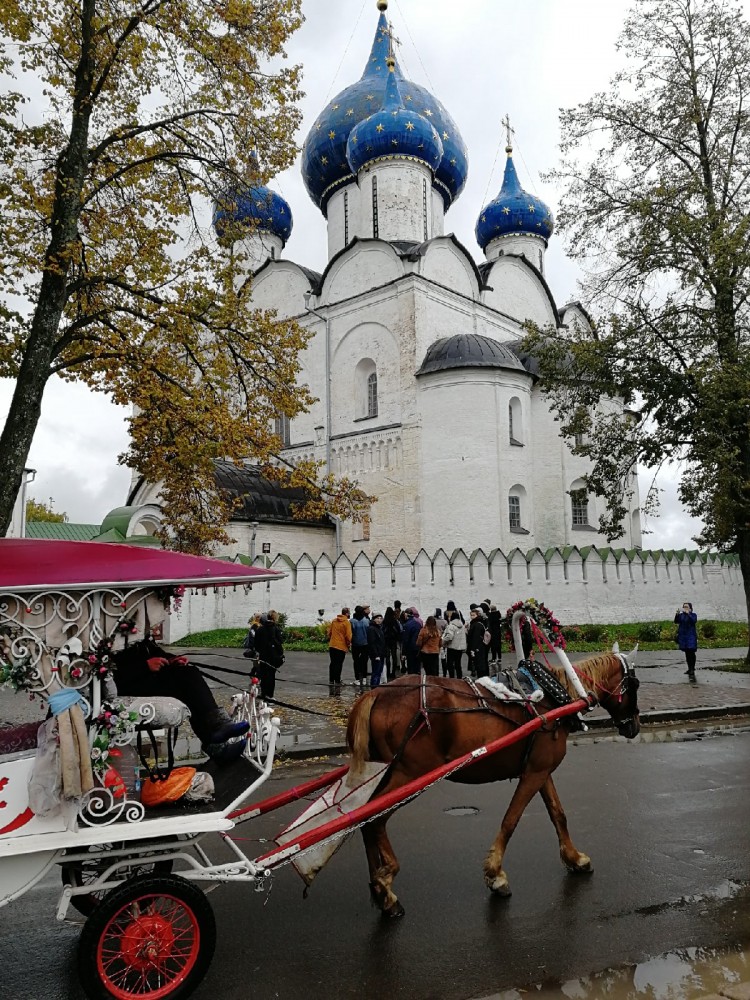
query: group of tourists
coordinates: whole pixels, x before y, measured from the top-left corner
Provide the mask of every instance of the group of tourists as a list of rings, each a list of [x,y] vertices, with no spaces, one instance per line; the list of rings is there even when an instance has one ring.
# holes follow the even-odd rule
[[[440,608],[423,620],[416,607],[405,607],[397,600],[382,613],[373,613],[369,605],[357,605],[353,612],[345,606],[328,627],[329,655],[329,691],[333,696],[341,693],[343,666],[347,653],[351,652],[356,686],[364,690],[368,677],[373,688],[402,674],[418,674],[423,670],[428,675],[462,679],[464,655],[468,675],[475,677],[486,676],[499,670],[502,654],[501,647],[503,616],[496,606],[487,600],[469,605],[468,621],[452,600],[447,603],[445,612]]]

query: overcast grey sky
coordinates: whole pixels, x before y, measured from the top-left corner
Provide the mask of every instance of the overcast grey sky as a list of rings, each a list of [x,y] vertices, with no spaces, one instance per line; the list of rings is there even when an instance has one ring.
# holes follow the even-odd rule
[[[469,179],[463,194],[447,215],[446,225],[478,258],[482,257],[474,238],[474,225],[482,206],[499,191],[505,159],[501,119],[508,113],[516,132],[516,162],[523,185],[546,200],[556,212],[559,193],[540,180],[540,174],[557,164],[559,139],[558,109],[587,99],[595,90],[604,88],[620,59],[614,45],[629,5],[628,0],[524,0],[390,0],[388,13],[400,42],[398,57],[406,76],[431,89],[457,122],[469,151]],[[99,522],[109,509],[125,502],[130,473],[117,465],[117,455],[126,448],[125,412],[84,388],[56,381],[46,391],[42,417],[28,463],[39,471],[30,493],[38,499],[54,498],[56,509],[65,510],[72,521]],[[306,23],[288,44],[289,57],[304,67],[303,125],[298,138],[299,146],[326,101],[361,75],[377,25],[376,0],[303,0]],[[291,204],[295,228],[284,255],[319,271],[326,265],[326,221],[307,196],[296,164],[272,184]],[[675,474],[662,474],[662,517],[649,521],[645,547],[688,547],[700,524],[685,515],[675,497]],[[566,259],[562,239],[553,235],[548,254],[548,278],[558,303],[579,295],[577,266]],[[0,419],[6,413],[12,386],[0,381]],[[650,477],[643,473],[642,492]]]

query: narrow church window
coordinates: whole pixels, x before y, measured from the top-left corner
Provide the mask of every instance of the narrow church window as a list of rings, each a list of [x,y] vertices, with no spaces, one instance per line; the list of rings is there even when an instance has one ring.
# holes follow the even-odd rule
[[[344,228],[345,230],[344,235],[345,239],[344,240],[345,246],[348,246],[349,240],[349,198],[348,191],[344,191]]]
[[[588,498],[585,488],[571,490],[570,494],[571,498],[572,522],[573,526],[581,526],[589,524],[588,504]]]
[[[274,432],[281,440],[283,447],[289,447],[291,439],[290,434],[290,418],[285,414],[279,414],[275,420]]]
[[[520,498],[517,496],[509,496],[508,500],[509,504],[509,525],[511,529],[516,528],[521,528],[521,507]]]
[[[378,239],[379,235],[378,207],[377,177],[373,175],[372,182],[373,216],[373,237]]]
[[[373,372],[368,376],[367,383],[367,417],[376,417],[378,413],[377,376],[377,372]]]
[[[508,409],[509,429],[509,441],[511,445],[519,446],[523,446],[523,432],[522,421],[521,400],[514,396],[510,401]]]
[[[575,434],[574,441],[575,447],[577,448],[583,445],[584,441],[584,434],[580,432]]]
[[[428,221],[427,208],[428,204],[427,197],[427,182],[423,178],[423,208],[424,230],[424,241],[428,241]]]

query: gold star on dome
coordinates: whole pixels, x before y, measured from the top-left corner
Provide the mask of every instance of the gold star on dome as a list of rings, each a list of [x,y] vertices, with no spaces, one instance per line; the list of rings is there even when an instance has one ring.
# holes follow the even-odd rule
[[[455,157],[450,160],[450,164],[455,166],[457,161],[456,162],[456,158]]]
[[[413,100],[412,96],[409,94],[404,97],[404,99],[405,101],[410,102]]]
[[[503,212],[505,215],[509,215],[510,213],[510,208],[506,206],[503,208]]]
[[[424,142],[420,142],[419,146],[418,144],[418,149],[424,149]]]
[[[366,95],[366,97],[367,101],[373,100],[375,99],[375,95],[371,94]]]
[[[358,138],[356,135],[352,135],[351,138],[352,143],[355,144],[358,142]]]
[[[542,227],[542,223],[540,222],[536,224],[536,228],[541,229]]]
[[[334,130],[330,130],[328,134],[328,138],[331,140],[335,139],[336,134]]]
[[[382,124],[378,124],[376,127],[376,131],[380,133],[382,133],[384,131],[384,127]]]
[[[486,222],[486,215],[482,215],[481,218],[481,220],[483,223]]]
[[[432,117],[433,113],[430,109],[425,109],[424,113],[429,117]]]
[[[285,210],[283,206],[281,206],[280,209],[280,213],[281,215],[285,214]]]
[[[392,115],[393,117],[397,117],[399,115],[399,111],[398,109],[394,111],[393,110]]]
[[[414,130],[415,127],[413,122],[409,121],[408,121],[405,126],[406,129],[410,131]]]
[[[322,128],[322,124],[321,122],[317,122],[316,125],[316,129],[319,130]]]
[[[340,106],[339,104],[333,104],[332,106],[332,110],[338,110]]]
[[[449,134],[445,131],[443,131],[442,135],[442,139],[444,140],[448,140],[450,138]]]
[[[321,162],[323,165],[327,165],[328,163],[328,159],[326,156],[322,156],[321,158]]]
[[[354,114],[354,110],[355,109],[351,108],[347,110],[346,115],[349,116],[353,116]]]
[[[391,144],[395,147],[397,147],[399,143],[397,138],[393,138],[391,141]]]
[[[533,204],[529,204],[528,208],[529,212],[533,214],[535,212],[535,208]]]

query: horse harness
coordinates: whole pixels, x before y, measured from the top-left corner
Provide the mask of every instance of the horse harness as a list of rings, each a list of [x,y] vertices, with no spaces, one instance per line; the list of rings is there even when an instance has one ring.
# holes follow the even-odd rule
[[[451,693],[460,697],[473,697],[476,703],[463,707],[445,707],[429,705],[427,692],[429,687],[428,676],[422,671],[419,682],[420,705],[407,727],[401,742],[391,762],[391,767],[399,761],[408,743],[424,728],[431,730],[430,715],[484,712],[494,715],[515,728],[524,724],[501,713],[493,702],[499,701],[487,689],[481,690],[471,677],[462,679],[469,689],[470,694],[450,688]],[[525,671],[532,683],[540,688],[555,707],[570,703],[572,699],[564,687],[548,669],[530,659],[519,662],[518,672]],[[525,708],[530,716],[544,717],[529,698],[528,685],[524,685],[515,671],[507,670],[503,672],[504,681],[508,681],[508,687],[520,695],[519,700],[507,703]],[[521,769],[524,769],[529,758],[537,732],[533,732],[526,740]],[[557,731],[562,723],[558,718],[552,725],[551,730],[544,721],[539,732]],[[574,730],[583,727],[580,718],[572,719]]]

